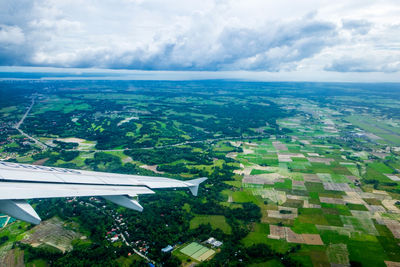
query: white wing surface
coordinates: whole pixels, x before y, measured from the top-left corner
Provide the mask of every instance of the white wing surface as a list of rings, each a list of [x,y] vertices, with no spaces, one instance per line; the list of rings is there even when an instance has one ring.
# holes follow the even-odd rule
[[[199,184],[208,178],[200,178],[187,181],[158,177],[119,174],[78,170],[22,164],[18,163],[0,162],[0,213],[5,213],[15,218],[36,224],[40,223],[40,219],[34,210],[24,199],[64,197],[95,196],[100,196],[110,201],[127,208],[142,211],[142,206],[135,200],[130,198],[143,194],[151,194],[156,193],[151,189],[172,188],[188,188],[193,195],[197,195]]]

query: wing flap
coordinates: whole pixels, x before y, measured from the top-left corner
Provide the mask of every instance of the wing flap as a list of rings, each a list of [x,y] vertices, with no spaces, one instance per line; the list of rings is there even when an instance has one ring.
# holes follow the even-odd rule
[[[33,183],[2,182],[1,182],[0,183],[0,199],[27,199],[42,198],[65,197],[92,196],[126,195],[131,196],[136,196],[142,194],[152,194],[155,192],[145,187],[129,186],[107,186],[85,185],[55,184]]]
[[[26,181],[33,181],[38,180],[42,182],[48,182],[61,183],[65,182],[63,180],[52,173],[43,173],[26,170],[20,170],[4,169],[0,169],[0,174],[3,180],[7,180]]]
[[[184,181],[167,178],[159,177],[132,175],[107,173],[77,170],[58,168],[31,165],[5,162],[0,162],[0,179],[6,181],[16,181],[39,182],[65,183],[76,184],[87,184],[110,185],[143,185],[152,188],[164,188],[187,187]]]
[[[56,173],[54,175],[65,183],[82,184],[82,183],[87,184],[107,184],[102,178],[101,176],[93,176],[81,174],[72,174]],[[37,179],[32,179],[32,178],[28,181],[37,181]]]

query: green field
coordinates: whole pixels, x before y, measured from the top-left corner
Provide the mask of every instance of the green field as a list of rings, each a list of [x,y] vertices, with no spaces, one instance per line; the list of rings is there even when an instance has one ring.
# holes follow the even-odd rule
[[[190,229],[194,229],[198,227],[202,224],[210,224],[213,229],[219,229],[223,231],[224,233],[229,234],[232,232],[231,226],[227,223],[225,217],[220,215],[196,215],[190,222]]]
[[[366,131],[374,134],[380,137],[389,143],[400,145],[400,128],[396,128],[389,125],[381,121],[375,119],[369,116],[364,116],[354,115],[352,116],[346,117],[346,121],[347,120],[354,125],[357,126]]]

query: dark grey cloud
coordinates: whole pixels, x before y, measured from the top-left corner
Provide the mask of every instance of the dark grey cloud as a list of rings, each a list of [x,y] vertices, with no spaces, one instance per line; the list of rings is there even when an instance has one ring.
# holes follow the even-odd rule
[[[33,7],[33,1],[27,0],[23,0],[19,1],[0,1],[0,65],[30,65],[30,62],[26,61],[32,51],[26,43],[26,37],[23,29],[27,27],[27,25],[32,18],[30,10],[31,11]]]

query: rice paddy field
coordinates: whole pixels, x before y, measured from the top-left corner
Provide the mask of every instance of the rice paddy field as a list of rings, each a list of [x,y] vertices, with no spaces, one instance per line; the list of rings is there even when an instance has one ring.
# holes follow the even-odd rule
[[[304,244],[293,256],[305,265],[323,266],[336,264],[346,266],[357,262],[365,266],[383,266],[395,262],[400,262],[400,222],[398,170],[395,166],[398,158],[388,150],[382,149],[380,144],[395,144],[400,131],[396,128],[380,125],[378,121],[368,123],[369,127],[363,124],[368,117],[363,118],[355,116],[344,118],[361,129],[380,137],[375,144],[368,143],[369,151],[356,151],[346,142],[329,143],[321,140],[321,136],[334,138],[342,132],[342,120],[335,119],[325,110],[315,109],[314,124],[307,123],[308,118],[296,117],[283,120],[279,123],[293,131],[289,138],[271,138],[254,141],[244,141],[236,144],[244,152],[235,154],[235,159],[240,162],[240,169],[234,171],[242,176],[242,184],[239,191],[232,191],[233,202],[241,203],[246,202],[256,203],[262,210],[262,222],[255,225],[250,233],[242,241],[246,246],[261,243],[277,248],[288,248],[296,244]],[[308,103],[303,103],[302,109],[311,109]],[[395,138],[390,138],[389,131]]]

